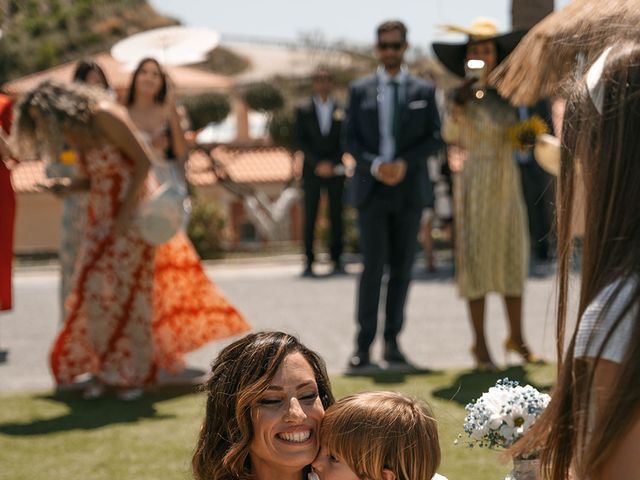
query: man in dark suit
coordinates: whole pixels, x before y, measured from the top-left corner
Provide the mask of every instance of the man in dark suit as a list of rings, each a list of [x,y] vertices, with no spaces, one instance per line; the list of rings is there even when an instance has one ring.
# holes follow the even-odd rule
[[[376,335],[381,284],[384,268],[388,266],[384,336],[385,345],[383,358],[387,363],[408,364],[398,345],[397,337],[403,325],[405,303],[409,287],[422,208],[433,204],[433,195],[426,168],[426,158],[441,148],[440,120],[434,96],[434,88],[423,80],[410,75],[403,63],[404,54],[407,48],[406,27],[399,21],[388,21],[378,27],[376,48],[380,64],[376,73],[352,84],[345,128],[346,150],[356,158],[356,169],[351,183],[353,203],[358,210],[358,220],[364,268],[360,279],[357,308],[358,331],[355,352],[348,363],[350,368],[359,369],[370,365],[370,347]]]
[[[535,159],[532,149],[524,151],[516,151],[515,156],[520,169],[523,195],[527,209],[532,259],[532,274],[537,275],[546,273],[542,267],[551,259],[552,227],[554,212],[555,183],[553,177],[544,171]],[[547,100],[540,100],[537,104],[531,107],[518,107],[519,120],[524,121],[535,115],[543,119],[549,128],[551,134],[553,129],[550,104]]]
[[[316,219],[321,194],[321,190],[325,190],[328,198],[331,232],[330,251],[334,274],[344,273],[341,258],[343,247],[343,228],[342,221],[344,178],[344,169],[341,161],[343,153],[341,141],[341,133],[344,111],[332,96],[333,80],[330,72],[324,68],[317,68],[313,78],[313,87],[314,95],[303,105],[298,108],[296,114],[295,130],[296,144],[304,153],[303,176],[304,204],[304,238],[306,261],[303,276],[314,276],[312,268],[314,260],[313,244]]]

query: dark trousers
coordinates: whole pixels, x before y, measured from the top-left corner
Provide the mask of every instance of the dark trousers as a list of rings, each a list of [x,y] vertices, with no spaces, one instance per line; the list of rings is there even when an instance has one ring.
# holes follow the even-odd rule
[[[359,329],[357,336],[357,349],[367,353],[376,336],[381,285],[385,266],[388,265],[388,284],[387,282],[384,334],[385,343],[395,341],[402,328],[404,317],[404,309],[410,281],[417,241],[417,237],[422,209],[404,209],[401,203],[383,195],[374,195],[372,199],[358,211],[358,221],[360,233],[360,244],[363,257],[364,268],[360,278],[357,307],[357,321]]]
[[[311,265],[314,261],[313,245],[316,220],[322,189],[326,190],[328,198],[329,214],[331,229],[330,252],[331,258],[334,263],[339,263],[343,248],[343,222],[342,218],[343,206],[344,177],[340,176],[325,178],[313,177],[304,178],[303,186],[304,194],[304,242],[307,265]]]
[[[535,160],[519,164],[521,174],[523,194],[527,210],[530,238],[533,256],[538,260],[548,260],[550,256],[551,234],[551,227],[554,213],[553,209],[555,190],[554,179],[540,167]]]

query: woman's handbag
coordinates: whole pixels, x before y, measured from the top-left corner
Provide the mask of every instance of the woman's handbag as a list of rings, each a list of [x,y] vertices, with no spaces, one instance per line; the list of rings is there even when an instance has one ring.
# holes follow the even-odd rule
[[[179,171],[177,162],[163,160],[153,162],[151,173],[159,186],[151,195],[143,200],[138,208],[137,224],[143,238],[153,245],[159,245],[168,241],[181,229],[185,229],[188,223],[190,211],[190,200],[183,175]]]

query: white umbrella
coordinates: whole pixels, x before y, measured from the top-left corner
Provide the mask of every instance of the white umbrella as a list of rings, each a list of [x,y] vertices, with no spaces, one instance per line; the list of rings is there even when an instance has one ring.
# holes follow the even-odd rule
[[[219,44],[220,36],[217,32],[208,29],[178,26],[173,26],[149,30],[128,37],[116,43],[111,50],[111,56],[133,68],[145,57],[152,57],[156,59],[164,66],[170,66],[187,65],[204,61],[208,52]]]

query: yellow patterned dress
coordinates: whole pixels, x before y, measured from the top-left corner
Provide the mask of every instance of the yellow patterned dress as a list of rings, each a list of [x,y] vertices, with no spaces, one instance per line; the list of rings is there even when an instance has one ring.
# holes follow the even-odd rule
[[[443,127],[443,135],[447,143],[463,148],[465,160],[462,169],[453,176],[454,190],[457,282],[461,296],[470,300],[478,299],[490,292],[495,292],[508,296],[522,296],[528,266],[529,246],[526,211],[521,188],[520,174],[514,158],[514,148],[509,138],[508,130],[518,121],[517,111],[494,93],[489,90],[483,99],[470,101],[462,110],[446,118]]]

